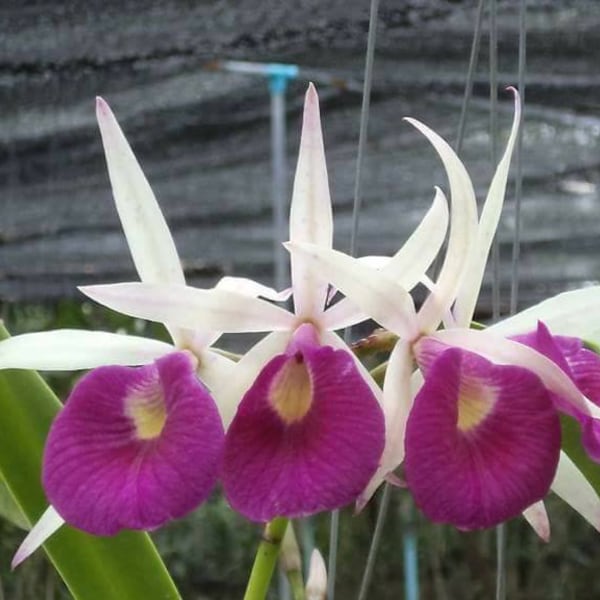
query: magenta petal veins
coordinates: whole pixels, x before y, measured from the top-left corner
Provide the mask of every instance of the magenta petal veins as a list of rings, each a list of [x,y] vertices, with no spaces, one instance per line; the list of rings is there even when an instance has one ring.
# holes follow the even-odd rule
[[[43,469],[43,484],[50,502],[68,523],[96,535],[111,535],[122,529],[153,529],[192,510],[205,499],[215,485],[221,462],[224,434],[219,415],[210,394],[196,376],[194,361],[188,353],[178,352],[166,356],[147,366],[135,368],[116,366],[101,367],[89,373],[75,387],[65,406],[52,425],[45,450]]]
[[[355,366],[353,358],[348,352],[321,345],[312,325],[303,325],[296,331],[285,353],[276,356],[267,363],[243,398],[226,436],[223,472],[223,483],[226,496],[234,509],[255,521],[267,521],[279,515],[294,518],[344,506],[356,499],[376,469],[384,445],[384,423],[382,411],[375,396]]]
[[[549,393],[537,376],[521,367],[495,365],[478,355],[454,348],[443,352],[430,368],[423,387],[417,395],[407,422],[405,468],[406,479],[417,504],[432,521],[448,523],[464,529],[489,527],[516,516],[546,495],[555,475],[560,449],[560,424]]]
[[[600,356],[585,348],[581,339],[573,337],[561,336],[553,336],[543,322],[539,322],[536,330],[527,334],[516,336],[512,338],[536,350],[557,364],[571,379],[576,386],[593,404],[600,407]],[[591,416],[556,394],[552,394],[553,399],[557,408],[578,420],[582,430],[582,442],[589,456],[596,462],[600,462],[600,420]]]

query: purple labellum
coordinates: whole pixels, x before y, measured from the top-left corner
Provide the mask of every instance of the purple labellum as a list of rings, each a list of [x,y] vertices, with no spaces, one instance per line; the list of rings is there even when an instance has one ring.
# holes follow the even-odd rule
[[[151,530],[192,510],[208,496],[216,482],[221,462],[224,437],[223,427],[213,399],[197,377],[192,356],[178,351],[158,359],[155,363],[141,367],[108,366],[95,369],[82,378],[74,388],[65,406],[52,425],[45,449],[43,469],[43,484],[49,500],[66,522],[92,534],[111,535],[122,529]]]
[[[527,334],[516,336],[513,339],[536,350],[557,364],[571,379],[580,391],[593,403],[600,407],[600,356],[585,348],[581,339],[573,337],[561,336],[553,336],[543,323],[539,322],[536,330]],[[596,462],[600,462],[600,420],[594,418],[574,406],[555,394],[551,395],[557,409],[576,419],[580,424],[582,431],[582,443],[589,456]]]
[[[224,491],[232,507],[254,521],[267,521],[277,516],[295,518],[337,508],[353,502],[364,488],[375,471],[384,446],[384,423],[383,414],[376,398],[358,371],[350,354],[345,351],[319,345],[314,328],[305,324],[296,331],[286,352],[273,358],[267,363],[243,398],[226,436],[223,475]]]
[[[424,385],[417,395],[407,422],[405,445],[405,477],[417,504],[431,521],[451,524],[461,529],[470,529],[490,527],[516,516],[529,506],[545,496],[554,478],[560,451],[560,423],[549,393],[536,375],[521,367],[496,365],[475,354],[454,348],[444,351],[430,366]]]

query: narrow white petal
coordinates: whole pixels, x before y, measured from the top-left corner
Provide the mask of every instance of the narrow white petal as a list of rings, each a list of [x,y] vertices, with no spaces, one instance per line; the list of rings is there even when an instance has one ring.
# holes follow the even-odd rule
[[[294,315],[264,300],[233,292],[217,289],[206,290],[183,286],[175,286],[132,282],[119,284],[80,287],[81,291],[94,300],[112,309],[131,316],[174,325],[191,330],[229,332],[257,332],[290,329],[296,320]]]
[[[221,387],[224,381],[228,381],[231,377],[237,364],[234,361],[213,350],[205,349],[198,356],[198,375],[211,393],[220,411],[223,403],[216,393]]]
[[[413,339],[418,334],[414,304],[408,292],[383,272],[372,269],[355,259],[340,252],[314,245],[288,243],[284,245],[294,254],[302,254],[323,276],[348,297],[362,310],[383,326],[404,338]]]
[[[475,248],[470,252],[464,272],[461,286],[455,303],[454,314],[458,325],[462,327],[470,324],[474,313],[481,286],[489,252],[497,227],[503,206],[511,159],[519,128],[521,117],[521,107],[518,93],[512,88],[515,98],[515,112],[511,131],[506,149],[493,177],[481,215],[477,233],[477,240]]]
[[[550,541],[550,524],[547,512],[543,501],[538,501],[523,511],[523,516],[542,540],[546,542]]]
[[[11,568],[14,569],[33,553],[37,549],[64,524],[64,521],[52,506],[49,506],[38,521],[30,531],[18,549],[11,562]]]
[[[331,248],[333,231],[332,212],[317,93],[314,86],[310,84],[305,96],[304,114],[298,161],[295,175],[290,215],[290,240],[294,242],[309,243]],[[302,318],[310,318],[320,314],[324,308],[327,295],[327,284],[311,264],[307,264],[302,255],[292,255],[291,263],[295,310],[297,315]]]
[[[227,290],[254,297],[261,297],[269,300],[281,302],[289,299],[292,294],[292,289],[289,288],[279,292],[273,288],[266,286],[248,278],[225,276],[219,280],[215,287],[217,289]]]
[[[600,499],[592,486],[573,462],[565,453],[561,451],[557,472],[553,483],[551,487],[552,491],[560,497],[589,522],[596,530],[600,531]]]
[[[97,98],[96,112],[102,140],[115,203],[135,266],[141,280],[148,283],[185,284],[184,274],[172,236],[151,188],[111,109],[103,99]],[[190,333],[167,325],[175,344],[181,347],[190,345]]]
[[[351,326],[371,318],[348,298],[344,297],[324,312],[319,321],[324,329],[331,330],[336,330]]]
[[[430,336],[448,345],[459,347],[478,354],[497,364],[509,364],[523,367],[535,373],[542,381],[547,388],[570,402],[577,408],[597,418],[600,418],[600,409],[587,400],[581,393],[570,378],[552,361],[538,352],[522,344],[504,338],[487,330],[480,331],[464,329],[438,331]],[[417,357],[421,343],[426,343],[427,338],[423,338],[416,345]]]
[[[222,378],[214,382],[212,390],[214,396],[217,400],[218,407],[226,430],[234,417],[241,399],[251,386],[261,370],[269,360],[275,356],[284,352],[291,337],[291,332],[275,332],[266,336],[246,353],[239,362],[235,364],[228,377]]]
[[[102,137],[106,160],[116,205],[135,265],[141,280],[150,283],[184,283],[184,276],[171,234],[148,182],[109,106],[103,99],[97,98],[97,117]]]
[[[383,271],[394,279],[406,290],[410,291],[418,284],[438,253],[445,238],[447,232],[449,215],[447,199],[438,187],[431,207],[419,225],[402,247],[386,264],[380,263]],[[373,260],[371,264],[375,264]]]
[[[319,550],[315,548],[312,553],[311,556],[307,580],[305,589],[306,593],[306,600],[325,600],[327,593],[327,574],[325,562]]]
[[[538,320],[542,320],[554,335],[564,335],[578,337],[600,344],[600,286],[594,286],[558,294],[511,317],[505,319],[491,326],[489,330],[502,335],[509,336],[530,331],[536,329]]]
[[[369,483],[358,499],[356,507],[360,510],[367,503],[381,483],[386,479],[387,475],[401,463],[404,457],[404,438],[407,418],[411,408],[414,397],[411,393],[411,374],[413,370],[413,363],[410,343],[401,339],[396,345],[390,355],[383,388],[383,407],[386,429],[386,440],[383,454],[377,470]]]
[[[138,365],[147,364],[159,357],[174,351],[173,345],[151,339],[105,332],[66,329],[44,332],[23,334],[0,341],[0,369],[12,368],[42,370],[69,370],[89,369],[104,365]]]
[[[434,147],[444,165],[449,181],[451,204],[450,231],[445,259],[436,284],[436,292],[429,295],[419,312],[420,329],[427,332],[435,330],[452,304],[458,292],[466,260],[475,242],[477,230],[477,208],[475,195],[471,181],[464,166],[447,142],[425,125],[413,119],[406,119],[414,126],[423,133]]]

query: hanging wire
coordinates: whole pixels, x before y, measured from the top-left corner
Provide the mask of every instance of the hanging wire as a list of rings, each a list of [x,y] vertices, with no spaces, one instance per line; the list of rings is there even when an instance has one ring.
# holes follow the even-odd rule
[[[388,510],[391,491],[391,486],[386,482],[383,487],[383,491],[381,496],[376,523],[372,538],[366,565],[359,591],[358,600],[366,600],[369,588],[371,582],[384,525]]]
[[[520,0],[519,11],[519,40],[518,63],[518,87],[523,108],[521,125],[519,129],[515,152],[515,196],[514,219],[515,224],[512,253],[510,314],[516,313],[518,305],[519,281],[519,270],[521,223],[522,177],[522,155],[525,90],[526,63],[527,5],[526,0]]]
[[[350,255],[355,256],[357,249],[357,241],[360,211],[362,202],[361,193],[361,177],[368,125],[374,56],[379,5],[379,0],[371,0],[370,6],[369,25],[365,65],[363,89],[355,179],[351,238],[350,245]],[[334,600],[337,562],[337,554],[339,538],[339,510],[334,510],[331,515],[329,555],[328,560],[328,600]],[[345,342],[349,342],[351,337],[351,328],[346,328],[344,335]]]
[[[522,121],[518,134],[515,155],[516,168],[515,191],[515,224],[512,253],[511,280],[510,313],[514,314],[517,310],[518,302],[519,267],[521,221],[522,177],[522,155],[523,125]],[[526,17],[527,9],[526,0],[520,0],[519,7],[519,39],[518,62],[518,87],[523,105],[525,100],[526,50]],[[506,524],[497,527],[497,565],[496,600],[505,600],[506,596]]]
[[[497,31],[497,7],[496,0],[490,0],[489,7],[489,70],[490,102],[490,157],[492,174],[495,170],[497,159],[498,130],[497,119],[497,108],[498,88],[497,75],[498,67],[497,60],[498,54]],[[493,273],[492,284],[492,315],[494,321],[498,320],[500,315],[500,269],[499,240],[497,234],[493,240],[492,255],[492,269]]]
[[[479,55],[482,26],[483,9],[485,0],[480,0],[477,9],[475,25],[465,87],[455,147],[455,153],[460,154],[462,147],[466,125],[466,120],[471,97],[472,97],[474,75],[478,60]]]

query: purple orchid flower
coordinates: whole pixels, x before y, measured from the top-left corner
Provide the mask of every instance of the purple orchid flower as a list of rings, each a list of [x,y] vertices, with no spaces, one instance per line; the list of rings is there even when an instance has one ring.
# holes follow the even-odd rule
[[[226,332],[272,331],[242,358],[219,390],[219,402],[227,430],[221,476],[226,497],[234,508],[252,520],[265,521],[278,516],[297,517],[337,508],[354,501],[377,469],[384,445],[384,420],[380,404],[381,392],[365,370],[333,330],[365,319],[350,302],[341,302],[327,309],[328,283],[314,266],[300,256],[292,256],[291,265],[294,313],[257,298],[242,297],[228,290],[207,290],[140,283],[85,287],[84,293],[120,311],[143,318],[189,327],[208,326]],[[299,243],[313,243],[322,248],[331,248],[333,233],[332,214],[317,95],[312,84],[307,91],[301,140],[290,214],[290,240]],[[415,286],[434,257],[444,237],[439,217],[443,224],[446,207],[438,199],[418,233],[437,240],[438,247],[422,254],[404,283],[408,286]],[[392,259],[393,265],[406,264],[415,255],[409,248]],[[405,306],[413,304],[407,292],[402,295]]]
[[[600,356],[584,347],[582,338],[567,336],[553,336],[543,322],[539,321],[536,330],[525,334],[514,336],[514,340],[533,348],[557,364],[571,379],[584,396],[597,406],[600,406]],[[587,412],[568,402],[558,395],[553,394],[552,398],[557,409],[576,419],[579,423],[581,428],[583,446],[592,460],[600,463],[600,419],[594,418]]]
[[[489,251],[502,208],[511,157],[520,120],[520,104],[515,91],[515,116],[506,150],[495,173],[479,220],[473,187],[464,166],[446,142],[423,124],[410,120],[430,140],[445,166],[450,186],[452,204],[450,233],[445,259],[437,281],[421,280],[432,291],[415,317],[400,300],[404,291],[391,274],[339,253],[307,244],[289,244],[290,252],[304,256],[361,310],[401,338],[390,355],[383,393],[386,420],[386,445],[380,466],[358,502],[360,508],[399,464],[404,464],[407,482],[421,509],[433,520],[451,523],[462,529],[488,527],[522,513],[542,538],[549,537],[549,524],[542,500],[550,487],[596,527],[600,529],[600,500],[590,484],[560,449],[560,431],[553,399],[555,393],[573,410],[595,419],[600,411],[590,403],[563,370],[540,352],[499,335],[495,326],[485,331],[469,330]],[[529,440],[525,434],[529,430],[538,433]],[[436,331],[442,321],[446,329]],[[419,369],[413,372],[415,361]]]
[[[221,333],[205,326],[181,327],[164,322],[174,343],[170,344],[135,336],[93,331],[61,330],[20,335],[0,343],[0,368],[20,368],[46,370],[66,370],[95,369],[78,383],[52,427],[45,450],[43,473],[44,487],[52,503],[31,530],[13,558],[13,567],[23,561],[66,521],[96,535],[114,533],[122,528],[152,529],[196,507],[213,488],[222,459],[224,432],[215,398],[218,385],[230,375],[234,362],[210,348]],[[185,279],[173,239],[148,182],[107,103],[97,99],[97,115],[116,206],[139,278],[148,283],[166,283],[184,289]],[[216,286],[217,293],[234,293],[242,298],[261,295],[278,301],[290,296],[244,278],[224,277]]]

